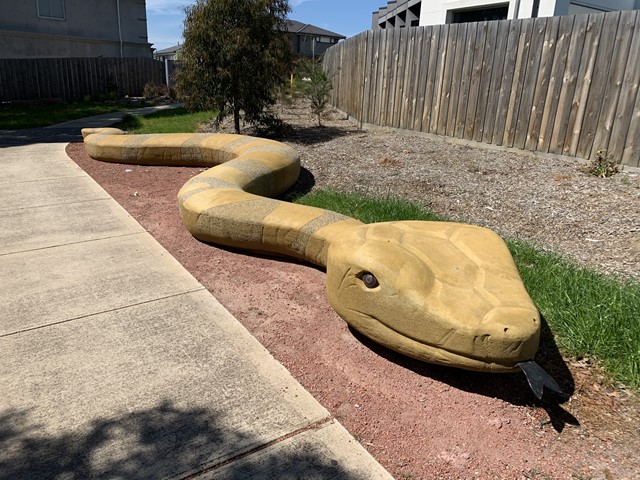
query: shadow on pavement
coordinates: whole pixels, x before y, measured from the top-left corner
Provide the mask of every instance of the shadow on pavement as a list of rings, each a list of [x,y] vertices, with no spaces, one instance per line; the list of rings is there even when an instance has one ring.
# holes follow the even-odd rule
[[[8,411],[0,416],[0,480],[65,478],[70,479],[118,478],[131,480],[183,477],[205,470],[216,470],[216,466],[222,465],[221,477],[226,479],[299,478],[311,475],[315,478],[354,478],[350,473],[309,443],[302,442],[293,448],[268,450],[249,433],[230,430],[221,414],[211,410],[180,408],[167,401],[156,407],[126,414],[118,418],[96,419],[88,429],[78,432],[61,433],[55,436],[41,435],[39,426],[31,423],[28,411]],[[226,461],[228,451],[242,457],[241,461]],[[257,452],[245,457],[247,452]]]
[[[82,140],[81,132],[79,128],[38,128],[34,129],[8,130],[0,130],[0,148],[23,146],[40,143],[68,143]]]

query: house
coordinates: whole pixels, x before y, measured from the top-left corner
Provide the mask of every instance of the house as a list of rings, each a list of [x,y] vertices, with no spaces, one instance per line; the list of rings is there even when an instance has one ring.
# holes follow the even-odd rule
[[[640,0],[431,0],[423,2],[419,0],[392,0],[372,14],[372,29],[396,28],[492,20],[510,19],[606,12],[611,11],[640,9]]]
[[[346,37],[337,33],[329,31],[313,25],[304,23],[294,20],[287,20],[287,33],[289,34],[291,46],[294,54],[308,57],[321,56],[330,47],[345,39]],[[175,60],[181,49],[181,45],[176,45],[165,49],[156,51],[153,57],[159,60]]]
[[[156,51],[152,54],[155,59],[165,61],[163,60],[175,61],[182,47],[180,44]]]
[[[337,33],[333,32],[308,24],[293,20],[288,20],[287,26],[287,30],[290,36],[291,44],[294,54],[298,55],[311,57],[323,55],[326,50],[346,37]]]
[[[148,41],[145,0],[111,0],[107,1],[67,0],[30,0],[14,1],[2,0],[0,4],[0,58],[58,58],[81,57],[151,57],[151,46]]]

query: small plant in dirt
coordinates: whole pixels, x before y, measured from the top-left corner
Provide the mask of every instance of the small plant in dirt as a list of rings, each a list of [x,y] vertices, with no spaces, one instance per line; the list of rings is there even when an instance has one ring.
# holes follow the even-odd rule
[[[304,96],[311,102],[311,109],[313,114],[317,115],[318,125],[322,127],[321,118],[322,114],[329,104],[329,96],[332,89],[332,82],[320,63],[313,60],[303,60],[300,65],[299,72],[299,88]]]
[[[586,172],[591,175],[602,178],[610,177],[620,172],[620,161],[612,158],[605,149],[598,149],[596,152],[595,157],[586,168]]]

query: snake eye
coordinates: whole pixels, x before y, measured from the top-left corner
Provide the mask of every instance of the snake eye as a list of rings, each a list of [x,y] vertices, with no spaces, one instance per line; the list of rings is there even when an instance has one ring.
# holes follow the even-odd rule
[[[371,289],[375,288],[380,285],[377,279],[373,274],[369,272],[366,272],[362,274],[361,278],[366,287]]]

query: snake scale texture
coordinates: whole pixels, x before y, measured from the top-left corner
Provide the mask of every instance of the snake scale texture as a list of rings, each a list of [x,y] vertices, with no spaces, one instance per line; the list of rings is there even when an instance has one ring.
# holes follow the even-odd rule
[[[119,129],[83,129],[84,142],[89,156],[102,161],[146,165],[165,165],[211,167],[190,179],[179,191],[178,200],[181,217],[187,229],[199,240],[221,245],[294,257],[327,268],[327,296],[333,308],[350,326],[385,347],[424,361],[472,370],[499,372],[514,372],[520,363],[532,361],[538,347],[540,332],[540,317],[521,280],[509,251],[498,235],[485,228],[457,223],[412,221],[366,224],[334,212],[272,199],[291,187],[298,178],[300,168],[299,155],[289,146],[270,140],[230,134],[183,134],[127,135]]]

